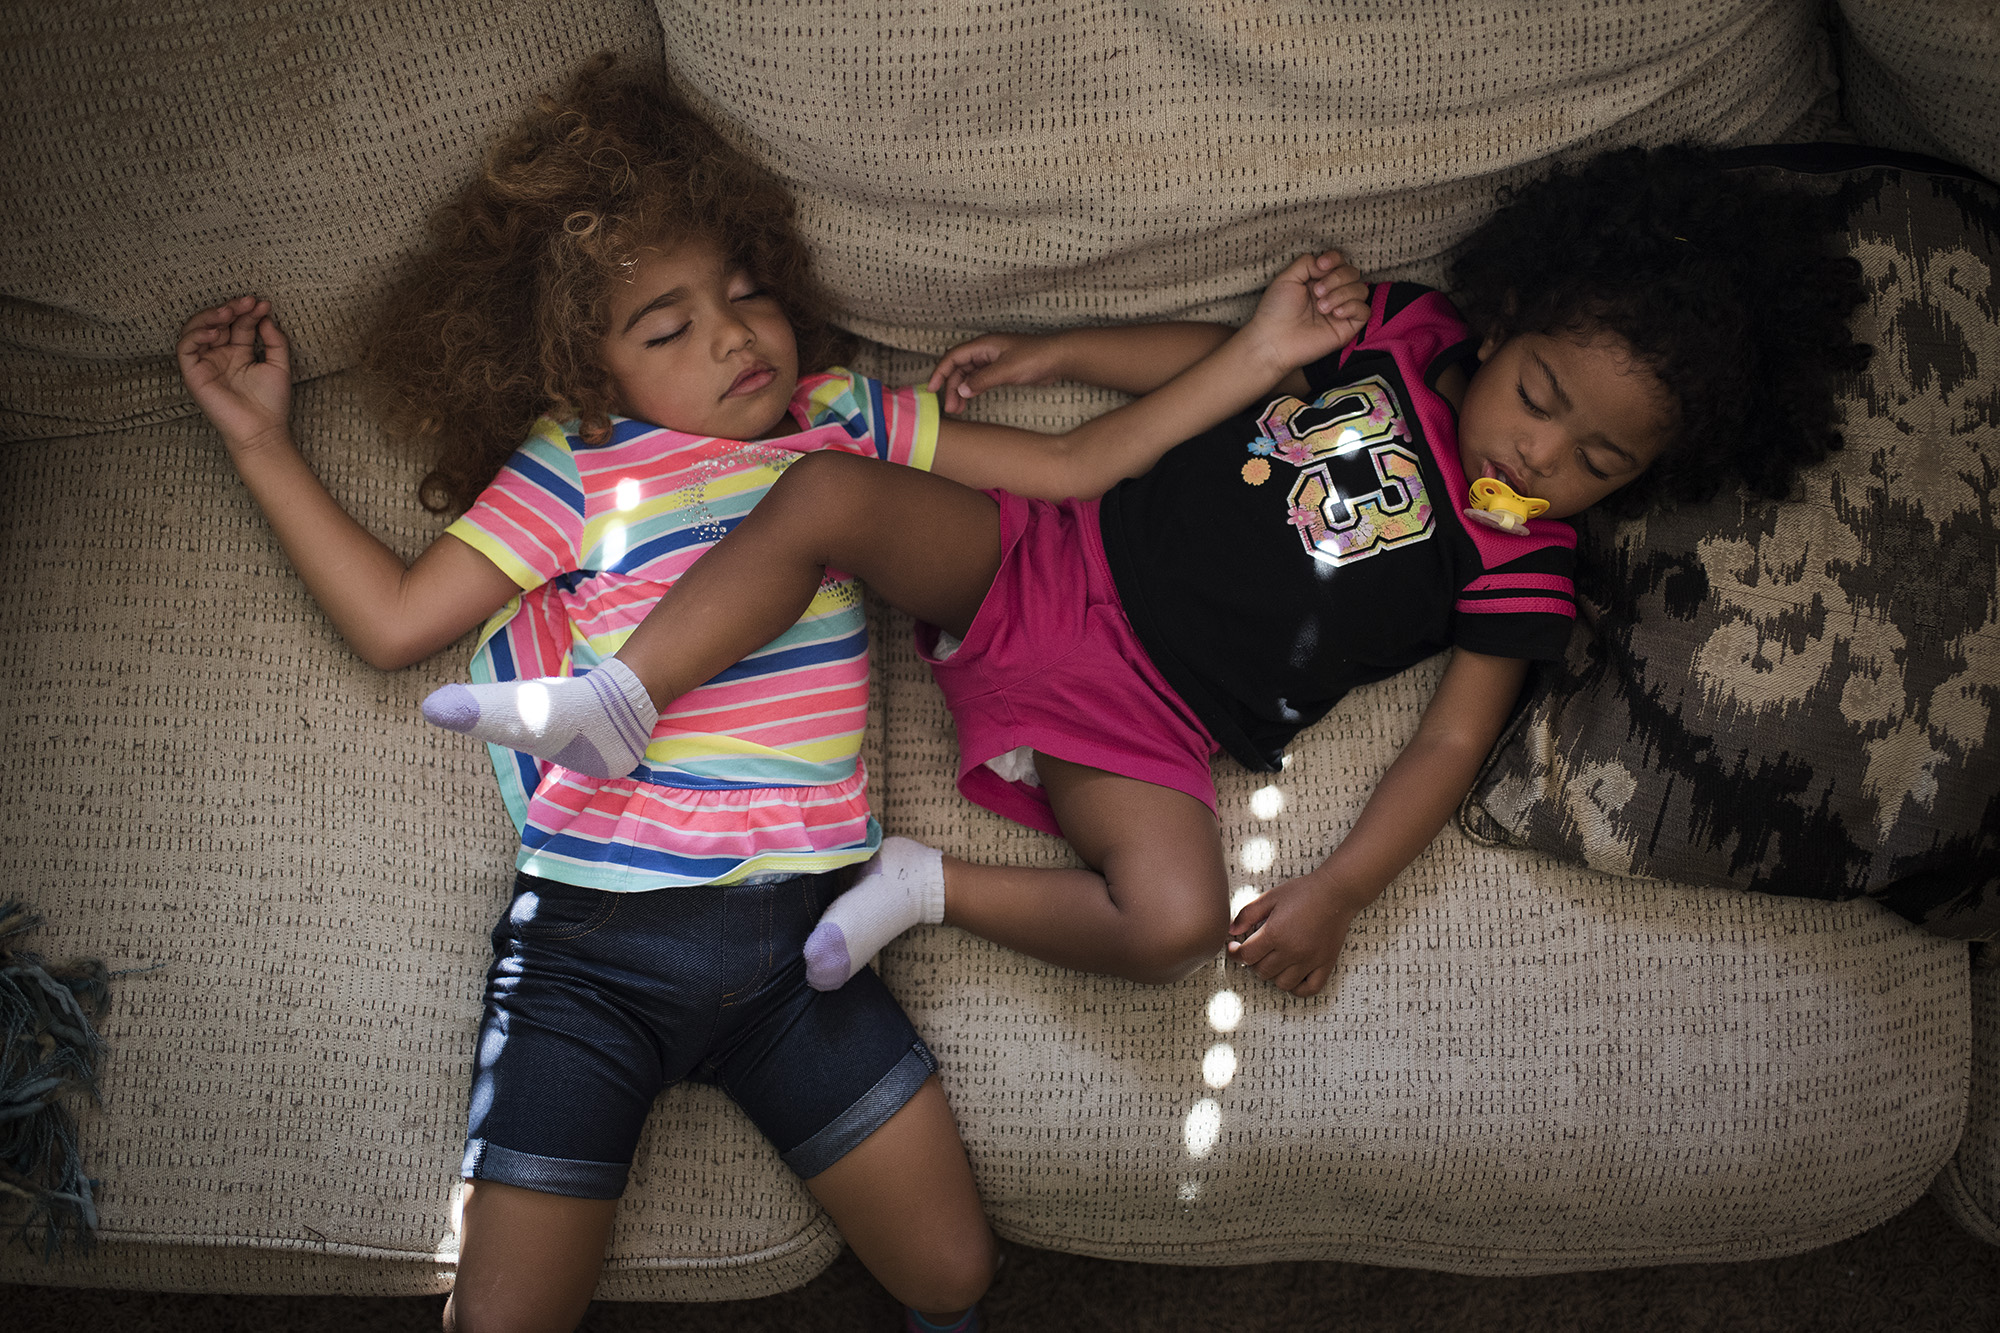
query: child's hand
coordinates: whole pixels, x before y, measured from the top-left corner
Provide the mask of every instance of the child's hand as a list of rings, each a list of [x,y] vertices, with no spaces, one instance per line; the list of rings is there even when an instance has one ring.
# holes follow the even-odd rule
[[[1243,906],[1231,923],[1228,955],[1280,989],[1302,997],[1316,996],[1326,985],[1353,919],[1373,898],[1332,889],[1309,875],[1289,880]]]
[[[1256,328],[1287,371],[1307,365],[1349,344],[1365,326],[1370,313],[1368,284],[1338,250],[1299,257],[1270,284],[1246,328]]]
[[[938,395],[946,413],[962,413],[968,400],[987,389],[1003,385],[1046,385],[1060,378],[1061,364],[1056,352],[1056,337],[992,332],[951,349],[940,360],[928,380],[927,388]]]
[[[287,430],[291,384],[287,341],[270,313],[270,302],[241,295],[224,305],[196,313],[184,324],[176,349],[180,370],[190,394],[222,436],[233,456]]]

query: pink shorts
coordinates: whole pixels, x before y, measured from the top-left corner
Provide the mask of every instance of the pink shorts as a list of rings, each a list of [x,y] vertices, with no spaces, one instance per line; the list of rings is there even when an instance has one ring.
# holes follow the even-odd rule
[[[942,690],[956,726],[960,751],[957,786],[969,800],[1025,825],[1060,837],[1061,832],[1042,787],[1000,777],[985,762],[1020,747],[1189,794],[1214,811],[1216,799],[1209,761],[1217,748],[1207,731],[1160,674],[1135,636],[1119,602],[1101,544],[1097,500],[1041,501],[989,490],[1000,506],[1002,557],[998,572],[961,645],[945,661],[936,656],[938,629],[919,623],[915,643]]]

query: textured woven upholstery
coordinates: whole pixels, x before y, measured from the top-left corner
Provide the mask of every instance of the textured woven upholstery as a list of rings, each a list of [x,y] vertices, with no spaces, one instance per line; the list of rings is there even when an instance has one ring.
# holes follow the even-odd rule
[[[2000,181],[2000,28],[2000,11],[1980,0],[1839,0],[1839,48],[1846,116],[1863,142],[1932,154],[1970,167],[1992,180]]]
[[[1493,10],[1412,0],[1334,10],[1124,3],[909,7],[505,3],[314,3],[257,12],[105,0],[0,15],[12,88],[0,148],[16,187],[0,210],[4,528],[0,542],[0,870],[49,920],[37,944],[139,970],[116,981],[104,1106],[85,1120],[106,1245],[52,1270],[15,1251],[0,1266],[9,1279],[162,1288],[415,1292],[448,1284],[452,1201],[486,932],[507,891],[510,832],[479,748],[421,724],[415,701],[463,671],[464,645],[393,677],[360,666],[310,603],[163,356],[187,312],[243,288],[272,294],[299,350],[298,438],[339,499],[404,553],[438,531],[412,497],[417,472],[366,419],[350,374],[372,287],[512,110],[602,45],[671,64],[741,140],[787,175],[871,370],[907,382],[958,332],[1175,314],[1239,315],[1283,256],[1333,239],[1377,272],[1431,279],[1494,185],[1561,151],[1682,136],[1744,142],[1823,128],[1830,77],[1813,3],[1557,0]],[[1154,990],[1071,974],[938,928],[885,950],[882,969],[937,1052],[995,1222],[1011,1238],[1094,1254],[1220,1264],[1304,1256],[1502,1273],[1787,1253],[1850,1235],[1902,1209],[1958,1147],[1974,1044],[1966,951],[1875,910],[1631,883],[1529,854],[1477,848],[1449,830],[1359,923],[1335,994],[1294,1001],[1231,968]],[[839,1237],[736,1109],[708,1090],[677,1088],[655,1108],[613,1240],[607,1297],[717,1299],[796,1286],[831,1260]],[[1436,685],[1435,663],[1357,694],[1297,746],[1274,820],[1247,812],[1261,777],[1219,771],[1231,862],[1249,884],[1299,872],[1345,829]],[[962,853],[1057,864],[1067,850],[974,810],[950,793],[950,728],[895,616],[879,612],[869,761],[884,824]],[[1109,405],[1109,396],[1059,385],[981,402],[989,416],[1055,426]],[[1203,1059],[1226,1042],[1236,1071],[1212,1087]]]

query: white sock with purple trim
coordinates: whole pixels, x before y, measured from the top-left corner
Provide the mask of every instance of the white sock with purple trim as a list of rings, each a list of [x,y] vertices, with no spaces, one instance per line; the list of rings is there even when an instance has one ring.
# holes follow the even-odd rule
[[[876,857],[866,864],[853,886],[830,905],[804,945],[808,984],[815,989],[828,992],[844,985],[885,945],[916,924],[944,921],[944,881],[941,852],[908,838],[886,837]]]
[[[433,692],[421,705],[425,718],[435,725],[536,756],[582,773],[603,777],[628,775],[641,760],[659,716],[644,686],[625,664],[613,657],[583,675],[477,685],[452,684]]]

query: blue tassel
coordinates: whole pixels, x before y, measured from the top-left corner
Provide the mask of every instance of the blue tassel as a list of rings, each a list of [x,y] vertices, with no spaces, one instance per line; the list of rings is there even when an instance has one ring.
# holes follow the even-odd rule
[[[109,975],[101,961],[89,960],[52,968],[38,955],[15,947],[22,936],[42,922],[20,902],[0,904],[0,1210],[21,1213],[16,1235],[22,1242],[41,1251],[45,1259],[57,1257],[70,1237],[81,1252],[92,1248],[97,1220],[91,1181],[83,1172],[76,1117],[69,1103],[79,1095],[97,1103],[97,1072],[105,1049],[93,1026],[107,1009]]]

